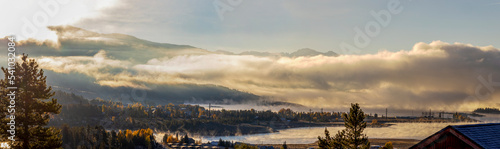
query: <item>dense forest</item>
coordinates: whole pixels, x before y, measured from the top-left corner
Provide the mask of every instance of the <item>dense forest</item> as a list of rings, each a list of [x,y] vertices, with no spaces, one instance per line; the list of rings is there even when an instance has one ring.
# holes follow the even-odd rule
[[[50,125],[55,126],[60,126],[64,124],[75,126],[99,125],[111,130],[126,129],[131,129],[133,130],[147,128],[163,131],[189,133],[194,133],[202,135],[234,135],[237,133],[243,134],[265,132],[269,132],[269,126],[292,122],[305,121],[320,122],[339,121],[341,112],[295,112],[289,109],[282,109],[277,112],[268,111],[244,110],[209,110],[197,105],[172,104],[162,105],[144,105],[140,103],[130,104],[105,100],[98,98],[89,100],[71,93],[66,93],[61,91],[57,91],[55,96],[62,105],[61,113],[53,116]],[[250,125],[240,125],[242,124],[252,124]]]
[[[106,129],[101,126],[97,126],[91,127],[92,126],[80,127],[70,127],[67,125],[62,125],[62,132],[63,148],[95,148],[124,149],[147,148],[151,149],[158,148],[162,148],[162,146],[154,140],[153,131],[150,129],[139,129],[134,131],[130,130],[119,131],[117,132],[113,130],[108,132]]]
[[[486,107],[488,108],[478,108],[475,110],[474,111],[474,112],[481,113],[496,114],[500,114],[500,110],[497,108],[490,108]]]

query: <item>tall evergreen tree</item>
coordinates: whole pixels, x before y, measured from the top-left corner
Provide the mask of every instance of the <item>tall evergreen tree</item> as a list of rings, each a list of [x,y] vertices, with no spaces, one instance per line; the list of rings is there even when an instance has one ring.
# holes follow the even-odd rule
[[[223,145],[224,141],[220,138],[217,146],[224,146],[224,143]]]
[[[119,146],[118,141],[117,135],[115,130],[112,130],[111,133],[111,138],[110,143],[109,143],[111,148],[113,147],[117,147]]]
[[[17,88],[16,92],[15,107],[15,120],[16,132],[15,141],[12,145],[13,148],[57,148],[61,147],[62,143],[60,134],[60,130],[52,127],[46,127],[46,126],[50,119],[50,114],[59,114],[61,107],[61,105],[57,103],[57,99],[51,98],[54,94],[51,88],[46,85],[46,76],[44,76],[44,71],[42,70],[34,59],[28,59],[27,55],[23,54],[21,57],[22,62],[16,64],[14,76],[14,84]],[[2,121],[0,124],[1,131],[5,132],[8,128],[6,115],[10,115],[7,110],[10,101],[9,96],[5,96],[8,92],[13,91],[6,88],[12,86],[8,78],[10,76],[9,69],[1,67],[6,77],[0,81],[0,94],[2,94],[0,101],[1,107],[0,116]]]
[[[341,115],[345,118],[344,119],[346,130],[346,140],[347,148],[356,149],[359,147],[364,148],[369,148],[370,144],[366,135],[367,134],[363,134],[363,130],[365,129],[367,124],[364,120],[365,116],[364,112],[361,109],[358,103],[354,104],[351,104],[351,108],[349,113],[348,114],[344,113]]]
[[[189,143],[189,138],[187,134],[184,136],[183,143]]]
[[[285,141],[281,148],[282,149],[287,149],[288,148],[286,144],[286,141]]]
[[[63,124],[61,130],[62,128],[62,140],[63,144],[66,143],[70,142],[70,140],[71,136],[69,132],[69,125],[65,124]]]
[[[167,139],[171,136],[167,134],[165,134],[162,139],[162,143],[167,144],[168,143],[172,143],[167,141],[170,141]]]
[[[351,104],[350,112],[348,114],[344,113],[342,115],[346,129],[340,131],[333,137],[329,136],[329,131],[325,128],[325,138],[320,137],[318,136],[319,141],[318,144],[320,148],[325,149],[341,149],[345,148],[349,149],[368,148],[370,147],[370,143],[367,136],[362,132],[366,127],[366,122],[364,122],[365,114],[360,108],[358,103],[354,104]]]

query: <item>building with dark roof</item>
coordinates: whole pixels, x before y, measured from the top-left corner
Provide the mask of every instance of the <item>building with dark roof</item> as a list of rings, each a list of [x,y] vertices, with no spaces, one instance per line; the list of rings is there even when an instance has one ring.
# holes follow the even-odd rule
[[[417,144],[409,148],[412,149],[445,149],[449,148],[458,149],[500,149],[500,123],[489,123],[485,124],[460,125],[452,126],[448,126],[434,134],[428,137]]]

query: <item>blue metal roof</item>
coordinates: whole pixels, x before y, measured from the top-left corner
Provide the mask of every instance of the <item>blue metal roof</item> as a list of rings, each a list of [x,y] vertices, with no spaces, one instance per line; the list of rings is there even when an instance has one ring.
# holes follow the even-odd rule
[[[464,135],[476,143],[484,148],[491,149],[495,148],[496,149],[500,148],[500,123],[488,123],[484,124],[462,125],[451,126],[451,127]]]

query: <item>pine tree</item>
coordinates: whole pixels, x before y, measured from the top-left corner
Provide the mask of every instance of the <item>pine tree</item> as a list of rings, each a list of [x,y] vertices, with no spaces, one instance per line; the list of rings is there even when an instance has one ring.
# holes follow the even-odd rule
[[[71,136],[70,135],[69,130],[69,126],[67,124],[63,124],[62,127],[62,143],[65,144],[69,143],[70,141]]]
[[[59,130],[52,127],[46,127],[46,126],[50,119],[50,115],[60,113],[61,105],[57,103],[57,99],[51,98],[54,94],[51,87],[47,87],[46,82],[46,76],[44,76],[44,71],[42,70],[34,59],[28,59],[27,55],[23,54],[21,58],[22,62],[16,64],[14,73],[15,79],[14,81],[17,88],[16,92],[15,107],[15,120],[16,132],[15,141],[12,145],[13,148],[58,148],[62,146],[62,143]],[[0,116],[2,120],[0,127],[4,133],[9,126],[6,123],[7,119],[5,115],[9,115],[6,107],[10,104],[9,96],[3,96],[13,90],[8,90],[7,87],[12,86],[8,81],[9,73],[9,69],[1,67],[6,77],[0,81],[1,88],[0,92],[2,95],[0,101],[1,107]]]
[[[224,146],[223,141],[220,137],[217,147],[218,146]]]
[[[286,141],[285,141],[281,148],[282,149],[287,149]]]
[[[367,124],[364,120],[365,116],[364,112],[360,108],[358,103],[354,104],[351,104],[351,108],[349,114],[343,113],[342,115],[344,118],[346,130],[346,141],[348,148],[356,149],[357,148],[361,146],[362,148],[364,147],[368,148],[369,146],[368,138],[366,134],[362,134],[364,129],[365,129]]]
[[[118,141],[117,135],[115,130],[112,130],[111,133],[111,138],[109,142],[110,142],[109,145],[110,143],[110,148],[117,147],[119,146]]]
[[[162,139],[162,143],[166,144],[169,143],[168,140],[168,138],[171,136],[167,134],[164,134],[163,138]]]
[[[328,130],[325,127],[325,135],[326,137],[324,139],[318,136],[319,142],[318,141],[318,146],[323,149],[340,149],[344,148],[345,142],[345,136],[346,130],[341,130],[334,136],[336,137],[331,137]]]
[[[99,128],[100,135],[102,138],[101,143],[105,145],[105,146],[109,146],[109,137],[108,133],[107,133],[105,128],[102,126],[97,127]]]
[[[319,136],[318,137],[318,146],[323,149],[334,148],[338,148],[334,146],[333,147],[333,142],[329,132],[325,127],[325,138],[323,138]]]
[[[189,138],[187,134],[184,136],[183,143],[187,143],[188,145],[189,141]]]
[[[325,133],[326,137],[324,138],[318,137],[319,141],[318,144],[320,148],[326,149],[335,148],[333,149],[342,148],[354,149],[361,148],[370,148],[370,143],[367,136],[362,132],[366,127],[366,122],[364,122],[365,115],[357,103],[355,104],[351,104],[351,108],[349,114],[343,113],[342,115],[346,129],[339,131],[334,137],[330,137],[328,130],[325,129]]]

